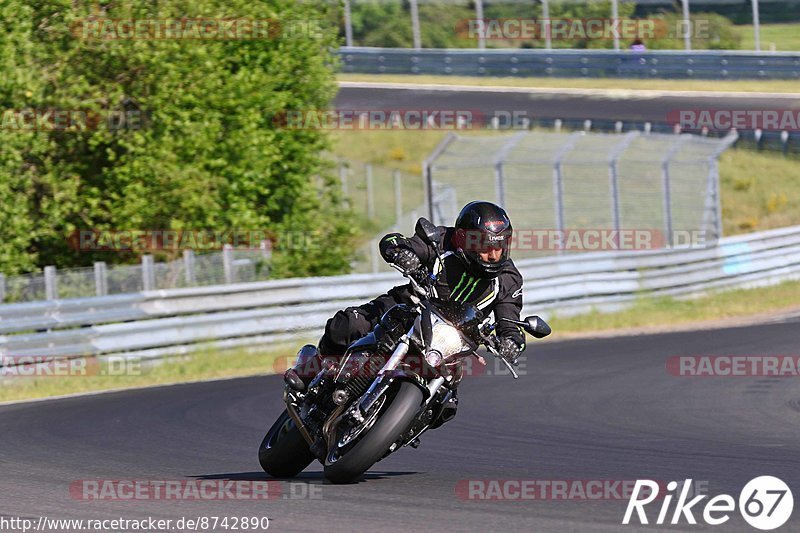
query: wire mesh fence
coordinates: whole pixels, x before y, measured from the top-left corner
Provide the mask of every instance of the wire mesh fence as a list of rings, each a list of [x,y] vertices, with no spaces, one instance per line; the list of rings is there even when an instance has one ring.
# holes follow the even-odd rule
[[[618,134],[575,132],[555,133],[523,130],[510,135],[496,136],[448,136],[426,163],[425,174],[433,187],[451,187],[457,198],[443,205],[443,212],[433,212],[434,222],[447,225],[455,218],[461,205],[473,200],[488,200],[500,204],[510,213],[515,229],[515,258],[534,257],[569,251],[588,251],[587,246],[570,246],[564,240],[574,235],[584,245],[588,242],[587,235],[597,234],[601,244],[620,246],[619,240],[629,232],[637,238],[648,239],[648,247],[666,247],[679,245],[701,236],[704,243],[711,244],[722,235],[716,158],[737,139],[735,133],[722,139],[682,134],[647,134],[637,131]],[[604,235],[614,235],[615,242],[603,241]]]
[[[269,268],[270,250],[266,248],[238,250],[227,247],[220,252],[195,255],[192,250],[185,250],[181,259],[165,262],[155,262],[150,254],[143,256],[141,264],[108,266],[105,262],[96,262],[93,267],[62,269],[47,266],[42,273],[7,276],[0,275],[0,301],[7,303],[72,298],[78,298],[155,290],[269,280]]]

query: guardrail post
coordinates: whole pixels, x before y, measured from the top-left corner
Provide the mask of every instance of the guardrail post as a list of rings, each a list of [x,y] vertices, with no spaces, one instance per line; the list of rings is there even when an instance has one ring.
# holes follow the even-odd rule
[[[56,268],[55,266],[45,266],[44,269],[45,296],[46,300],[54,300],[58,299]]]
[[[229,244],[224,244],[222,253],[223,265],[225,283],[228,284],[233,283],[234,279],[234,270],[232,250],[232,246]]]
[[[367,214],[370,219],[375,219],[374,197],[373,182],[372,166],[369,162],[365,165],[366,183],[367,205]]]
[[[96,296],[105,296],[108,294],[107,273],[107,267],[105,262],[99,261],[94,263],[94,274],[96,290]]]
[[[0,302],[6,301],[5,300],[6,294],[6,278],[5,274],[0,273]]]
[[[183,253],[184,273],[187,286],[192,286],[196,284],[195,265],[195,255],[192,249],[185,249]]]
[[[142,256],[141,266],[142,268],[142,272],[143,290],[147,291],[155,289],[155,281],[154,260],[152,255],[147,254]]]
[[[402,219],[402,184],[399,170],[394,170],[393,173],[395,203],[396,231],[402,231],[401,227]]]

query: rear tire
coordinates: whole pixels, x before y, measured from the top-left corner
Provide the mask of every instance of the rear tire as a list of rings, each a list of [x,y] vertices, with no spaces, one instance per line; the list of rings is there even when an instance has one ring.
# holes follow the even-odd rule
[[[373,425],[344,455],[332,463],[326,460],[324,471],[325,477],[333,483],[351,483],[359,479],[376,462],[384,456],[391,446],[411,424],[417,415],[424,398],[422,392],[418,386],[411,382],[403,380],[399,382],[396,395],[384,404],[383,411]],[[337,429],[337,443],[340,437],[340,430]]]
[[[264,471],[275,478],[287,478],[294,477],[306,468],[315,458],[313,454],[309,449],[309,445],[285,409],[266,434],[259,448],[259,461]]]

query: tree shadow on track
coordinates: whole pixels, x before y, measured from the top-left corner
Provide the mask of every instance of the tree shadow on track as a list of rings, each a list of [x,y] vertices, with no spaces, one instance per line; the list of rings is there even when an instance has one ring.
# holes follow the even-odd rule
[[[213,474],[205,474],[189,476],[196,479],[209,480],[253,481],[275,480],[316,483],[321,482],[330,483],[325,479],[322,471],[317,471],[303,472],[292,478],[274,478],[263,472],[254,471],[254,472],[221,473]],[[362,481],[385,479],[400,476],[415,475],[419,472],[407,471],[401,472],[395,471],[372,471],[364,474]]]

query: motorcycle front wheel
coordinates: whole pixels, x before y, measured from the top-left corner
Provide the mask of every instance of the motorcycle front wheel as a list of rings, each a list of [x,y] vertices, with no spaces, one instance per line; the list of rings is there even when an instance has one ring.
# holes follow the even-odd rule
[[[417,415],[424,398],[423,394],[419,387],[410,381],[399,381],[394,397],[388,394],[379,399],[375,412],[367,415],[365,423],[357,428],[347,425],[337,428],[335,441],[328,452],[324,468],[325,477],[333,483],[351,483],[358,480],[373,464],[383,457],[389,449],[409,427]]]

